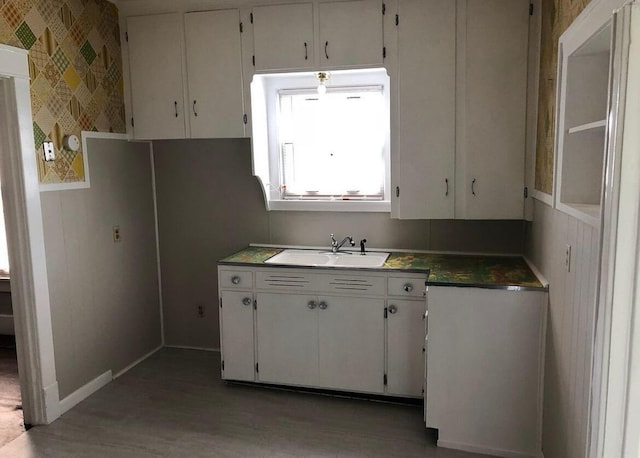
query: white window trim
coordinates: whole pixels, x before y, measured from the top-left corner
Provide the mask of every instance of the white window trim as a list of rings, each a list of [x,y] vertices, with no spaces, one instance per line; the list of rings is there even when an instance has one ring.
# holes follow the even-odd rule
[[[385,173],[383,200],[373,201],[354,200],[350,201],[324,200],[310,200],[282,199],[279,192],[279,157],[278,134],[275,121],[278,115],[278,99],[280,91],[312,88],[318,85],[314,72],[255,75],[251,86],[253,141],[252,155],[254,175],[258,177],[263,189],[267,211],[333,211],[356,212],[391,212],[390,130],[386,132],[384,149]],[[360,86],[382,86],[388,116],[390,116],[390,84],[386,69],[366,69],[331,72],[329,87]]]

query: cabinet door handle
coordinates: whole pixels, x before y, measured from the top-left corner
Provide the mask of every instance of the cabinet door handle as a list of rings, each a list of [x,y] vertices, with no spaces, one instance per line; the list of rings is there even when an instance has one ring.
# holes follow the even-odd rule
[[[476,195],[475,190],[475,186],[476,180],[475,177],[472,181],[471,186],[472,195],[474,196]]]
[[[394,314],[397,313],[397,306],[392,304],[388,307],[388,311],[390,314]]]
[[[327,42],[326,40],[324,49],[325,51],[325,56],[327,60],[329,59],[328,52],[328,40]]]
[[[242,301],[242,302],[244,306],[248,306],[251,305],[252,301],[251,298],[247,297],[245,297]]]
[[[449,185],[448,178],[445,178],[446,189],[445,196],[448,196],[449,192]]]
[[[195,99],[193,102],[193,108],[192,106],[194,115],[196,118],[198,115],[196,108],[196,104],[197,102]]]
[[[328,304],[326,302],[322,301],[321,301],[318,306],[321,310],[326,310],[328,308]]]
[[[304,42],[305,54],[305,60],[308,60],[308,47],[307,42]]]
[[[317,307],[317,303],[313,300],[308,302],[307,307],[312,310],[316,308]]]
[[[175,116],[177,119],[178,115],[178,112],[177,101],[174,101],[174,106]]]
[[[403,285],[403,290],[406,292],[412,292],[413,290],[413,285],[411,283],[407,283]]]
[[[238,276],[234,276],[231,278],[231,282],[235,285],[236,285],[240,284],[241,280],[242,279]]]

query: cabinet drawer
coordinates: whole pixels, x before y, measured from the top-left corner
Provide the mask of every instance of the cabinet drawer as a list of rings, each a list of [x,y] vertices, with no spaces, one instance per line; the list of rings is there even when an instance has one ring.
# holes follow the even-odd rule
[[[225,270],[220,270],[220,288],[226,288],[249,289],[253,287],[253,273],[247,271]]]
[[[323,291],[344,294],[355,294],[360,295],[364,294],[368,295],[383,296],[385,293],[385,277],[373,277],[344,274],[336,274],[334,275],[326,275],[324,279]]]
[[[392,277],[388,279],[388,296],[422,297],[425,296],[425,278],[419,277],[409,278],[411,277]]]

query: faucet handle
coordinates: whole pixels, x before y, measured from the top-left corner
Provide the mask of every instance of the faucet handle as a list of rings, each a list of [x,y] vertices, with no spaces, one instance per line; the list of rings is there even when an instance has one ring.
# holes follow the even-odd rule
[[[335,238],[333,232],[331,235],[330,233],[331,242],[332,246],[336,246],[337,244],[337,242]]]
[[[350,235],[348,238],[349,242],[352,247],[355,246],[356,243]]]

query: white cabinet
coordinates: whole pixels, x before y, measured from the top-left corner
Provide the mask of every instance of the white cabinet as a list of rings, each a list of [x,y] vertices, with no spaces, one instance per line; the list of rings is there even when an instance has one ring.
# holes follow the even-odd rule
[[[392,212],[394,217],[407,219],[454,218],[455,154],[455,47],[456,3],[450,0],[399,0],[398,49],[398,149],[394,152],[396,159],[393,163],[397,168],[393,174]]]
[[[473,219],[523,219],[524,209],[524,177],[529,10],[529,0],[467,0],[459,4],[457,50],[458,61],[457,78],[457,151],[456,218]]]
[[[241,44],[239,25],[240,20],[238,10],[210,11],[184,14],[187,65],[188,105],[191,138],[235,138],[244,136],[244,118],[242,80]]]
[[[308,3],[256,6],[252,10],[254,57],[255,70],[259,72],[287,70],[300,70],[316,68],[327,69],[381,65],[383,61],[382,1],[378,0],[356,0],[344,2],[322,2],[317,4],[318,28],[314,26],[314,4]]]
[[[245,124],[242,85],[242,67],[238,9],[189,13],[182,15],[178,13],[131,17],[127,18],[127,24],[133,133],[134,139],[210,138],[243,137]],[[186,59],[182,54],[186,48]],[[184,70],[188,78],[183,79]]]
[[[541,456],[542,393],[543,357],[546,316],[547,293],[543,291],[513,291],[473,288],[428,286],[428,313],[426,415],[427,427],[439,429],[438,445],[451,448],[456,448],[506,456]]]
[[[180,14],[161,14],[157,15],[132,17],[127,18],[127,27],[130,73],[130,81],[134,138],[139,139],[158,139],[185,138],[185,119],[183,97],[182,52],[182,19]]]
[[[320,67],[324,69],[338,67],[382,64],[383,58],[382,2],[378,0],[358,0],[346,2],[330,2],[318,4],[319,28]]]
[[[425,300],[388,299],[387,311],[387,393],[396,396],[403,396],[420,397],[423,393],[424,367],[424,344],[425,330],[424,317],[426,305]]]
[[[222,363],[223,379],[254,381],[254,348],[253,330],[254,314],[252,292],[234,291],[222,291],[220,295],[220,318]]]
[[[309,2],[301,4],[274,5],[254,7],[252,11],[255,67],[256,71],[302,69],[314,67],[313,5]]]

